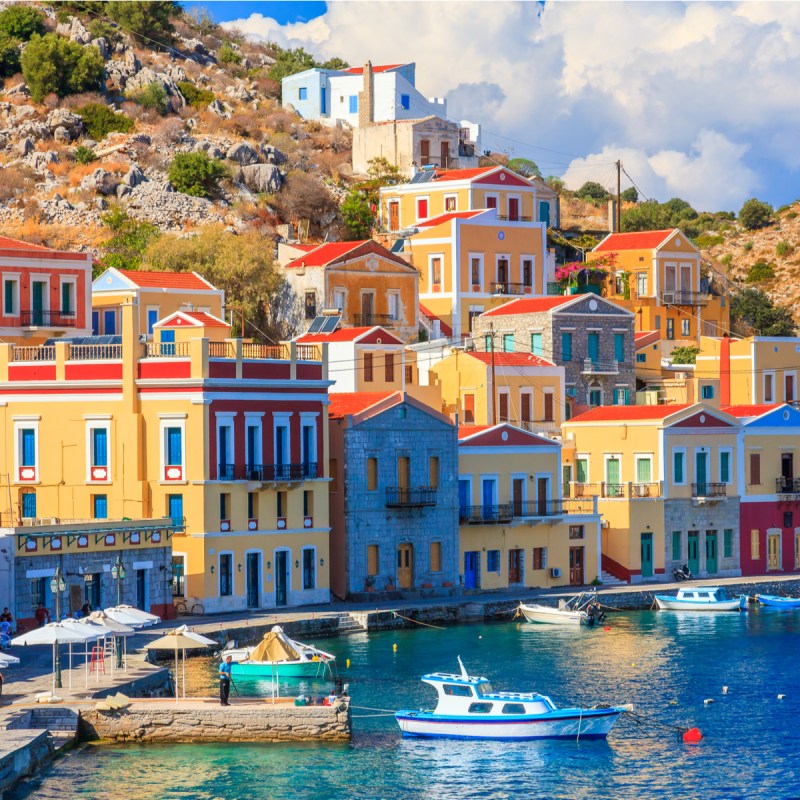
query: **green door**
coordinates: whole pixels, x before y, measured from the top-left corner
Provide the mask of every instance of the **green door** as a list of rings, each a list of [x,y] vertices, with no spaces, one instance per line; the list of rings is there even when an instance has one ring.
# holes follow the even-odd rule
[[[717,554],[717,531],[707,531],[705,540],[706,550],[706,572],[709,574],[714,574],[718,571]]]
[[[616,458],[609,458],[606,462],[606,497],[618,497],[622,496],[622,485],[620,482],[620,461]]]
[[[641,574],[642,578],[648,578],[653,576],[653,533],[641,533]]]
[[[689,531],[688,536],[688,566],[691,573],[695,576],[699,573],[699,533],[696,531]]]
[[[32,281],[32,325],[42,325],[44,321],[44,295],[45,283],[38,281]]]

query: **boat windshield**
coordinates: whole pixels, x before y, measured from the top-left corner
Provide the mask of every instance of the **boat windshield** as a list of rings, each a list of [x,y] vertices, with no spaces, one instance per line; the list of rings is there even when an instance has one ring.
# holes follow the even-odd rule
[[[477,695],[484,695],[492,693],[492,687],[488,680],[480,683],[477,687]]]
[[[472,697],[472,690],[470,686],[466,685],[443,684],[443,690],[445,695],[464,697]]]

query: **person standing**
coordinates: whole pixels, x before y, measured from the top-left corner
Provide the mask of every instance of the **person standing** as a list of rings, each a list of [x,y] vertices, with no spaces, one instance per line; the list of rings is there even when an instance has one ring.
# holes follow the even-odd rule
[[[44,627],[50,620],[50,614],[48,609],[40,602],[35,612],[35,617],[39,627]]]
[[[231,682],[232,662],[232,657],[228,655],[221,664],[219,670],[219,676],[220,684],[219,688],[220,696],[220,704],[228,707]]]

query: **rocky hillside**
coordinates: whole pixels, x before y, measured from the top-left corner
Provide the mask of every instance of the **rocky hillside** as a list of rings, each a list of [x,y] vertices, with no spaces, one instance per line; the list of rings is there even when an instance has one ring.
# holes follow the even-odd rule
[[[22,72],[6,77],[0,97],[0,232],[53,246],[90,249],[100,254],[110,234],[103,217],[116,206],[133,219],[148,222],[163,231],[190,231],[208,223],[219,223],[234,233],[250,230],[272,236],[281,225],[308,222],[311,235],[338,239],[341,222],[338,207],[348,183],[351,134],[306,122],[279,107],[280,85],[268,76],[278,54],[267,46],[253,45],[198,16],[195,20],[177,10],[170,22],[175,32],[170,47],[161,47],[103,15],[103,3],[36,5],[43,15],[43,34],[55,34],[83,48],[97,48],[105,70],[96,90],[77,94],[49,92],[38,103]],[[178,192],[167,176],[175,157],[187,153],[203,153],[225,166],[210,192]],[[19,44],[23,68],[29,42]]]

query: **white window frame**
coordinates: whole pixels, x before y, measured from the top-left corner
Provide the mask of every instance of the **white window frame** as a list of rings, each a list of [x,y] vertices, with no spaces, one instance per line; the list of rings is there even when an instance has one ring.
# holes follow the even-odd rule
[[[727,446],[718,448],[718,476],[719,482],[728,485],[732,485],[733,481],[733,448]],[[722,453],[728,453],[728,480],[726,481],[722,479]]]
[[[634,468],[635,472],[633,478],[633,483],[639,483],[638,472],[638,465],[639,461],[645,461],[649,462],[649,469],[650,477],[648,483],[653,483],[653,453],[634,453]]]
[[[316,591],[318,582],[317,547],[313,545],[305,545],[301,547],[300,562],[300,578],[302,589],[302,591]],[[313,552],[314,578],[314,587],[306,588],[304,584],[304,553],[309,550]]]
[[[300,443],[302,449],[303,439],[302,428],[310,428],[314,431],[311,438],[312,446],[312,452],[313,458],[304,458],[305,454],[301,452],[300,457],[301,464],[306,462],[313,463],[317,463],[317,422],[318,412],[300,412],[300,420],[301,434]]]
[[[40,435],[39,426],[41,416],[15,416],[14,421],[14,478],[13,483],[17,484],[28,485],[40,483]],[[25,469],[34,469],[33,478],[22,480],[20,476],[22,440],[22,429],[33,429],[35,450],[34,459],[34,465],[26,465]]]
[[[219,474],[219,464],[235,464],[235,459],[236,451],[234,438],[235,434],[235,424],[234,420],[239,412],[216,412],[215,416],[216,422],[216,464],[217,480],[222,480]],[[222,460],[222,455],[220,451],[220,441],[221,443],[220,430],[223,427],[228,427],[230,431],[228,442],[229,442],[230,451],[224,454],[226,459]],[[225,479],[226,481],[232,479]]]
[[[91,416],[85,415],[86,427],[86,483],[96,485],[104,485],[112,482],[111,415],[101,415]],[[93,438],[93,432],[96,428],[106,430],[107,450],[107,464],[105,465],[106,475],[105,479],[93,477]],[[95,469],[103,469],[102,466]]]
[[[414,197],[414,207],[415,217],[418,222],[426,220],[431,218],[431,204],[429,195],[419,195]],[[428,215],[425,217],[419,217],[419,205],[421,201],[427,201],[427,211]]]
[[[43,305],[42,312],[50,312],[50,284],[51,276],[41,273],[31,276],[29,287],[30,305],[31,312],[33,312],[33,288],[35,283],[41,283],[45,285],[45,290],[43,294]]]
[[[162,482],[171,485],[187,484],[186,453],[186,413],[173,414],[159,414],[159,433],[161,445],[160,450],[160,477]],[[166,435],[166,429],[176,427],[181,428],[181,465],[181,479],[168,479],[166,473],[168,466],[173,467],[177,465],[167,465],[168,443]]]
[[[400,321],[401,295],[399,290],[391,290],[387,292],[387,312],[390,317],[393,317],[393,321]],[[394,302],[395,308],[395,312],[393,316],[392,312],[392,306]]]
[[[776,391],[776,383],[775,379],[776,373],[774,370],[763,372],[762,385],[762,403],[775,403]],[[771,395],[770,399],[767,399],[766,390],[768,378],[771,382]]]
[[[484,195],[484,207],[488,209],[489,207],[488,202],[489,198],[493,198],[496,203],[495,210],[498,215],[502,214],[502,211],[500,207],[500,197],[499,193],[485,192]]]
[[[387,200],[386,207],[386,211],[387,215],[386,224],[387,229],[390,229],[391,223],[391,205],[396,204],[398,209],[397,218],[397,223],[398,227],[397,230],[403,230],[401,215],[402,211],[402,205],[399,198],[392,198]]]
[[[428,255],[428,290],[430,293],[434,293],[434,285],[438,285],[439,289],[435,294],[440,294],[444,293],[445,275],[445,253],[432,253]],[[433,278],[433,263],[434,259],[439,259],[441,263],[440,278],[440,284],[435,284]]]
[[[20,316],[20,297],[21,273],[4,272],[2,275],[2,297],[0,297],[2,316],[15,317]],[[14,282],[13,298],[13,307],[11,312],[6,313],[5,308],[5,285],[6,281]]]
[[[235,581],[236,569],[235,552],[232,550],[224,550],[218,552],[217,561],[217,594],[218,598],[228,597],[231,598],[235,597]],[[231,591],[229,595],[221,595],[221,560],[224,555],[231,555]]]
[[[688,473],[689,467],[687,457],[687,447],[673,447],[671,451],[670,460],[670,474],[669,472],[670,482],[675,486],[684,486],[688,485]],[[683,464],[683,481],[675,481],[675,456],[676,452],[682,454]]]
[[[72,286],[72,296],[73,308],[70,313],[76,317],[77,317],[78,311],[77,276],[60,276],[59,281],[59,294],[58,298],[59,308],[59,313],[63,315],[64,314],[63,303],[63,289],[64,285],[68,285]]]
[[[346,308],[347,294],[347,290],[342,287],[334,287],[331,292],[331,306],[344,314]],[[341,295],[341,305],[337,305],[337,295]]]

